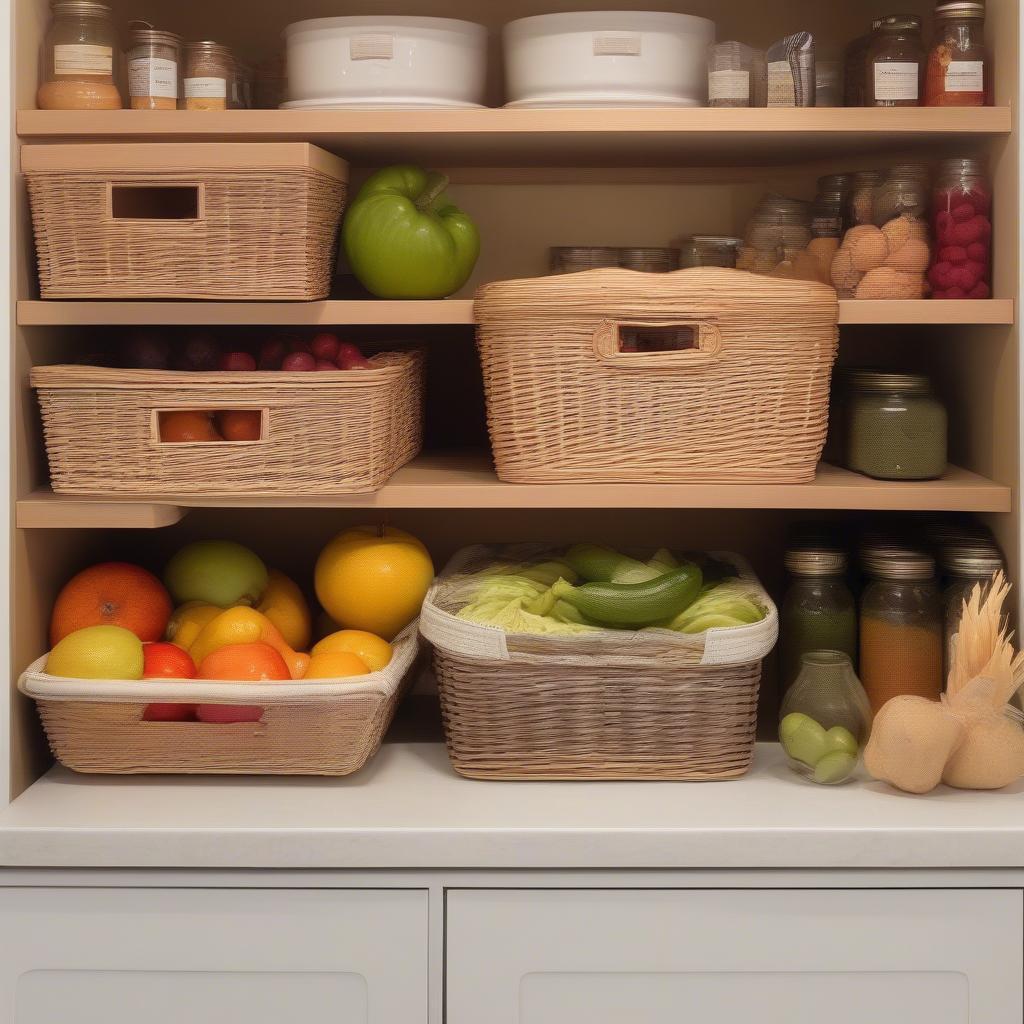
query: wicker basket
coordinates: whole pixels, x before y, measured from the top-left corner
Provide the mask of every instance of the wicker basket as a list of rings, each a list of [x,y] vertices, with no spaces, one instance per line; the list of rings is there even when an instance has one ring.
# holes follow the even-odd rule
[[[779,629],[776,609],[744,561],[732,554],[718,554],[758,588],[758,599],[769,612],[764,620],[752,626],[712,630],[695,637],[658,630],[633,633],[607,630],[571,637],[543,637],[509,633],[456,618],[459,606],[446,595],[446,580],[502,560],[526,560],[551,554],[533,545],[501,548],[473,547],[458,553],[427,596],[420,619],[422,635],[433,644],[449,756],[455,771],[471,778],[504,780],[577,779],[723,780],[742,776],[749,768],[754,750],[761,662],[774,646]]]
[[[353,679],[259,683],[157,680],[132,681],[64,679],[44,674],[45,656],[34,663],[18,680],[21,692],[35,699],[53,755],[62,764],[78,772],[117,774],[200,774],[347,775],[360,769],[377,751],[411,678],[419,650],[415,623],[395,639],[393,661],[382,671]],[[256,723],[144,722],[141,715],[148,703],[216,703],[263,706],[263,718]]]
[[[770,279],[733,270],[704,268],[657,275],[607,269],[563,276],[489,284],[476,297],[477,335],[487,399],[488,421],[498,476],[504,481],[530,483],[663,482],[803,483],[813,480],[826,435],[830,375],[838,345],[838,304],[834,290],[822,284]]]
[[[58,493],[150,496],[199,494],[212,495],[336,494],[371,491],[382,486],[395,471],[419,453],[422,437],[423,395],[423,356],[419,350],[373,356],[372,369],[309,374],[281,372],[187,372],[108,369],[73,365],[35,367],[30,380],[38,392],[53,488]],[[159,412],[173,410],[223,411],[231,408],[263,411],[261,440],[249,442],[162,443],[159,434]]]
[[[22,167],[27,181],[38,256],[41,296],[46,299],[188,298],[234,300],[310,300],[327,298],[333,274],[336,234],[347,191],[347,163],[306,143],[242,144],[159,144],[23,146]]]

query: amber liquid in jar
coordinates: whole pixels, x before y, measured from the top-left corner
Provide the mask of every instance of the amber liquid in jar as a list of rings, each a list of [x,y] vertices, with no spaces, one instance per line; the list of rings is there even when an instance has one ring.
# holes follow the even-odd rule
[[[921,19],[914,16],[897,15],[884,18],[874,35],[869,49],[867,81],[866,85],[867,105],[885,107],[919,106],[921,102],[925,55],[921,32]]]
[[[122,96],[114,82],[114,58],[116,39],[109,7],[91,0],[60,0],[52,6],[52,18],[43,46],[42,82],[37,93],[37,106],[41,109],[76,110],[101,110],[122,109]]]
[[[939,4],[935,12],[935,33],[927,64],[925,92],[925,106],[985,106],[987,101],[987,70],[984,37],[985,5],[979,2],[949,2]]]

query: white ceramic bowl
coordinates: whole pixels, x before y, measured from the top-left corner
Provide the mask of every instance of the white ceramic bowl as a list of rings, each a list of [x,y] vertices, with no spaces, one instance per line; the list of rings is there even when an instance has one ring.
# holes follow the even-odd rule
[[[312,19],[288,25],[286,31],[289,100],[283,106],[293,108],[382,107],[473,107],[484,103],[487,35],[485,26],[462,20],[422,17],[360,16]]]
[[[508,23],[503,30],[508,106],[702,106],[706,101],[707,49],[715,41],[715,24],[707,19],[673,12],[575,12],[530,17]]]

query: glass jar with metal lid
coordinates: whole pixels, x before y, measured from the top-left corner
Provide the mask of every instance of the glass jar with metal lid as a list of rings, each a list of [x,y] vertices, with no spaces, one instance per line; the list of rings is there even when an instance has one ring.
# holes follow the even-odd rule
[[[922,375],[870,370],[855,370],[848,373],[846,379],[846,467],[874,478],[889,480],[927,480],[942,477],[947,467],[947,415],[945,407],[934,394],[929,379]]]
[[[792,579],[782,602],[780,617],[780,634],[781,688],[783,693],[791,686],[799,674],[804,656],[811,651],[834,650],[844,652],[854,663],[857,656],[857,617],[855,601],[846,581],[848,561],[844,551],[809,545],[792,548],[785,554],[785,566]]]
[[[873,213],[875,226],[882,227],[898,217],[907,217],[924,225],[929,208],[931,174],[927,165],[916,163],[894,165],[886,171],[873,196]]]
[[[619,266],[626,269],[650,273],[665,273],[679,269],[680,263],[680,250],[675,248],[653,247],[629,247],[619,250]]]
[[[987,101],[988,78],[984,35],[985,7],[984,2],[961,2],[939,3],[935,10],[933,39],[928,59],[925,86],[925,106],[984,106]]]
[[[52,6],[50,23],[44,39],[42,55],[41,82],[37,95],[37,104],[40,109],[85,110],[119,109],[124,105],[116,83],[114,61],[117,43],[110,7],[90,0],[57,0]]]
[[[230,50],[221,44],[208,40],[185,43],[183,92],[185,109],[210,111],[227,109],[230,83],[232,78],[233,60]]]
[[[578,246],[567,246],[563,247],[552,247],[550,251],[551,274],[571,274],[593,269],[616,268],[620,266],[620,250],[614,247]]]
[[[155,29],[152,25],[144,22],[134,22],[129,26],[128,75],[131,108],[144,110],[157,109],[176,110],[178,104],[182,38],[176,34]]]
[[[945,579],[944,600],[944,673],[948,673],[953,647],[953,638],[958,634],[964,604],[976,586],[986,587],[999,570],[1005,571],[1005,565],[1002,555],[994,543],[980,540],[951,543],[940,550],[940,563]]]
[[[920,17],[909,15],[892,15],[881,19],[881,23],[873,36],[868,55],[868,76],[866,84],[866,105],[888,107],[918,106],[921,102],[925,64],[925,53],[922,35],[922,21]]]
[[[874,225],[874,199],[875,191],[882,183],[884,176],[882,171],[866,171],[855,173],[850,190],[848,206],[846,213],[846,224],[847,228],[863,225]]]
[[[944,607],[935,572],[935,561],[929,554],[898,549],[888,550],[877,548],[863,553],[863,566],[870,580],[861,597],[860,630],[860,676],[875,715],[891,697],[908,694],[938,701],[942,691]]]
[[[811,232],[817,238],[841,238],[846,228],[845,217],[854,181],[853,174],[831,174],[819,178],[817,185],[817,192],[812,208]]]
[[[738,249],[743,243],[743,239],[730,236],[697,235],[683,240],[679,264],[684,269],[698,267],[713,267],[736,268]]]
[[[983,160],[968,158],[945,160],[939,166],[932,195],[933,230],[936,242],[928,275],[933,289],[933,297],[941,299],[987,299],[991,297],[993,224],[992,215],[993,194]]]

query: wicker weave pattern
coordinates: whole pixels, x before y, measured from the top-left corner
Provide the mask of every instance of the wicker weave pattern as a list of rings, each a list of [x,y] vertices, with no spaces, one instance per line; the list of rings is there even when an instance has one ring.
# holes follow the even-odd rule
[[[702,268],[661,275],[609,269],[556,277],[496,283],[482,287],[476,297],[477,335],[487,399],[488,421],[498,476],[508,482],[810,482],[813,478],[826,436],[829,384],[838,344],[838,303],[833,289],[816,283],[776,280],[732,270]],[[636,353],[618,352],[616,328],[620,325],[693,326],[699,329],[699,347],[688,351]]]
[[[419,452],[422,439],[423,355],[415,351],[374,356],[373,369],[305,374],[278,372],[232,373],[198,373],[110,369],[65,365],[33,368],[30,381],[38,391],[53,488],[58,493],[138,495],[234,494],[255,496],[281,494],[340,494],[375,490]],[[259,442],[164,444],[158,441],[157,411],[174,409],[217,410],[233,409],[267,409],[263,438]]]
[[[333,273],[337,229],[346,196],[347,184],[308,167],[251,169],[150,172],[34,172],[26,174],[37,248],[41,295],[45,299],[76,298],[134,298],[312,300],[327,298]],[[112,220],[107,206],[110,185],[203,186],[205,216],[197,220]]]

